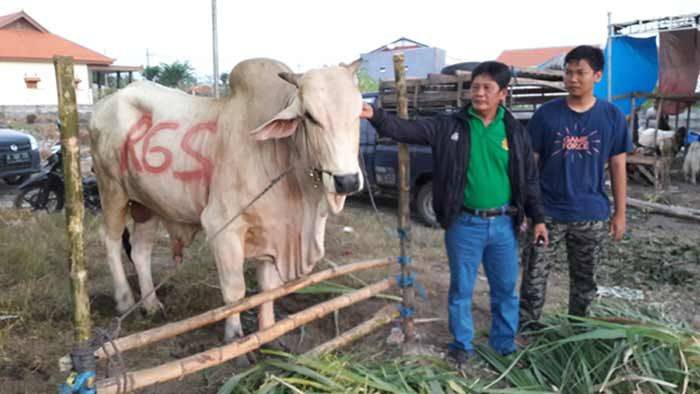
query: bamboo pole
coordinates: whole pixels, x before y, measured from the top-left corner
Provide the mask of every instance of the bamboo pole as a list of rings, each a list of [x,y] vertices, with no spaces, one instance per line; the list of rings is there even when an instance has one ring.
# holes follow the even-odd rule
[[[395,304],[390,304],[379,310],[372,318],[345,332],[341,335],[314,348],[303,355],[311,357],[331,352],[343,347],[387,324],[388,324],[399,316],[399,312]]]
[[[335,311],[371,297],[390,288],[395,282],[393,278],[388,278],[374,284],[319,304],[292,315],[268,328],[247,336],[230,344],[208,350],[188,357],[151,368],[127,373],[117,377],[105,379],[97,382],[97,393],[102,394],[116,394],[122,392],[130,392],[137,389],[179,378],[204,369],[221,364],[231,359],[252,351],[269,342],[300,326],[325,316]]]
[[[399,231],[404,235],[400,237],[400,256],[409,256],[410,250],[410,175],[410,163],[409,148],[407,144],[399,142],[398,147],[399,199],[398,222]],[[404,59],[404,55],[400,53],[393,56],[396,84],[397,106],[397,113],[400,118],[408,119],[408,105]],[[402,304],[404,308],[413,308],[415,304],[414,290],[412,286],[404,286],[401,290],[403,299]],[[403,318],[403,326],[405,338],[411,340],[414,336],[414,326],[412,316],[407,316]],[[401,276],[405,278],[410,274],[407,264],[401,264]]]
[[[62,157],[65,183],[65,207],[69,245],[69,254],[70,273],[73,302],[74,339],[79,344],[86,344],[91,335],[91,323],[83,239],[83,220],[84,214],[82,180],[80,161],[77,103],[75,91],[73,57],[54,56],[53,60],[57,85]]]
[[[278,288],[260,293],[231,304],[214,309],[190,318],[119,338],[104,348],[96,349],[95,357],[102,359],[115,354],[117,349],[121,352],[144,346],[188,332],[227,318],[233,314],[237,314],[296,291],[302,288],[340,276],[359,271],[389,266],[392,262],[391,258],[386,258],[342,265],[331,268],[288,283]],[[66,355],[59,360],[59,366],[63,371],[72,369],[70,357]]]

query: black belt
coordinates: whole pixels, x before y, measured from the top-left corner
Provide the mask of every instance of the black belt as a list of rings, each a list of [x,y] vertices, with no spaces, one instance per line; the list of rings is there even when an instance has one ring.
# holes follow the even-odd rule
[[[487,209],[484,210],[480,209],[474,209],[462,206],[462,211],[466,213],[484,218],[500,216],[505,216],[503,215],[511,216],[515,216],[517,213],[517,208],[510,206],[505,207],[501,208]]]

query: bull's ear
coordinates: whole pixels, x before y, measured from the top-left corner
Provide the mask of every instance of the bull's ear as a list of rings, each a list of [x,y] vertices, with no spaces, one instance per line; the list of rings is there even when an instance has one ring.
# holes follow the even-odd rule
[[[261,141],[271,139],[278,139],[287,137],[293,135],[297,129],[301,121],[300,106],[300,101],[297,95],[287,107],[277,114],[270,120],[251,132],[255,139]]]

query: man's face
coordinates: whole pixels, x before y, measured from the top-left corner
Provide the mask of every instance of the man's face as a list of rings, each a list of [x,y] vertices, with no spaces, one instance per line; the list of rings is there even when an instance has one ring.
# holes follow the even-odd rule
[[[501,102],[503,102],[507,94],[507,88],[501,89],[497,83],[488,75],[484,74],[480,74],[471,82],[471,100],[473,108],[479,113],[486,113],[495,110]]]
[[[568,62],[565,66],[564,84],[567,90],[573,97],[583,97],[593,93],[594,84],[600,81],[602,75],[602,71],[595,72],[586,59]]]

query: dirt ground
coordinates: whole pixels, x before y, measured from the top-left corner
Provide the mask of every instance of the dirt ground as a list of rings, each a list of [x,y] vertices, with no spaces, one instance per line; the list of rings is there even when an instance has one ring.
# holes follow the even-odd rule
[[[2,184],[0,190],[0,230],[0,316],[6,316],[0,323],[0,393],[54,392],[65,375],[57,370],[57,360],[72,347],[71,317],[63,216],[20,212],[8,207],[15,191]],[[696,286],[700,273],[700,236],[698,224],[629,209],[628,232],[623,241],[606,247],[606,258],[598,273],[600,286],[617,286],[642,291],[645,303],[660,309],[669,317],[700,329],[700,292]],[[382,199],[375,214],[368,197],[350,198],[343,214],[328,221],[326,241],[327,257],[316,268],[398,254],[398,241],[395,235],[395,201]],[[442,356],[450,339],[447,327],[447,297],[449,270],[443,247],[443,231],[413,223],[411,252],[418,281],[426,290],[426,297],[417,303],[417,319],[430,319],[416,325],[420,352]],[[157,293],[165,306],[165,315],[147,319],[137,314],[126,320],[122,333],[127,334],[193,315],[222,305],[213,259],[200,233],[195,243],[186,251],[185,263],[173,279]],[[116,311],[111,297],[112,285],[99,236],[99,217],[88,216],[86,223],[86,253],[89,266],[91,306],[95,327],[107,329]],[[223,325],[219,323],[147,348],[123,354],[128,370],[146,367],[191,355],[222,343]],[[215,393],[225,380],[241,369],[231,362],[176,381],[143,390],[144,393]],[[649,186],[630,184],[630,195],[634,197],[700,208],[700,186],[687,185],[674,178],[672,189],[658,196]],[[332,337],[336,330],[336,321],[330,316],[285,336],[284,341],[292,352],[301,352]],[[474,294],[474,315],[477,343],[485,343],[490,322],[488,284],[481,271]],[[568,275],[563,261],[550,276],[546,312],[565,311],[568,298]],[[355,344],[351,351],[378,358],[399,355],[399,349],[385,343],[389,326]],[[340,330],[348,329],[372,314],[388,301],[373,300],[340,312],[337,317]],[[276,312],[281,318],[332,296],[304,294],[288,296],[278,302]],[[163,233],[154,251],[154,276],[156,283],[172,270],[168,240]],[[398,266],[386,271],[358,274],[360,280],[370,283],[398,271]],[[246,333],[256,330],[255,312],[242,314]],[[132,288],[137,289],[134,267],[126,264]],[[254,275],[248,275],[248,294],[255,292]],[[342,282],[358,288],[360,281],[350,278]],[[485,369],[471,372],[486,376],[493,373]],[[100,365],[100,377],[105,376],[106,366]],[[119,365],[113,365],[111,374],[119,373]]]

